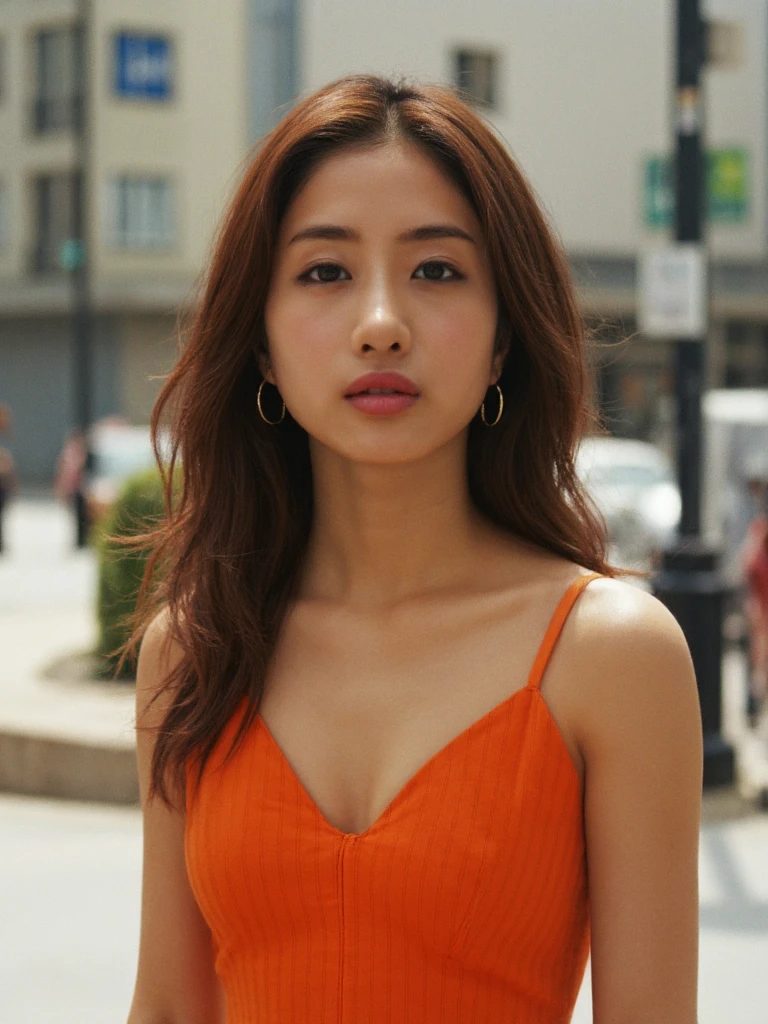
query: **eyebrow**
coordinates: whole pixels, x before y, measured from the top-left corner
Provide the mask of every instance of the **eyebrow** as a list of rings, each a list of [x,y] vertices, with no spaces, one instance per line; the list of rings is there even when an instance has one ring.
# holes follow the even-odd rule
[[[476,244],[475,239],[460,227],[452,224],[430,224],[409,230],[399,235],[396,241],[405,243],[446,238],[457,238]],[[304,240],[327,240],[360,241],[360,234],[353,229],[335,225],[314,225],[300,231],[289,240],[288,245]]]

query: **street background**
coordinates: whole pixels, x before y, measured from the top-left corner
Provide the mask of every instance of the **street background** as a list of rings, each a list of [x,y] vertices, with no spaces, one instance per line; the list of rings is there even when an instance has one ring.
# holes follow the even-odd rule
[[[596,343],[590,350],[595,402],[608,437],[590,438],[591,465],[580,466],[610,529],[610,561],[648,567],[680,530],[682,509],[702,497],[702,535],[718,546],[727,601],[721,680],[718,631],[695,622],[699,643],[697,674],[710,713],[722,703],[722,734],[736,752],[736,784],[705,793],[701,848],[700,1024],[768,1024],[768,812],[768,708],[748,727],[742,544],[750,525],[768,547],[768,0],[585,0],[567,5],[560,0],[433,0],[397,5],[351,0],[190,0],[180,5],[135,1],[126,27],[124,0],[8,0],[0,5],[0,951],[0,1024],[112,1024],[126,1019],[135,975],[140,911],[141,823],[136,801],[132,685],[95,678],[97,560],[85,541],[87,514],[110,508],[130,471],[152,460],[147,424],[163,377],[177,359],[177,317],[194,311],[197,282],[219,222],[252,148],[297,98],[346,73],[369,72],[453,86],[489,120],[528,178],[565,251],[583,318]],[[707,272],[708,303],[696,339],[683,342],[659,313],[680,291],[643,293],[643,254],[660,249],[669,271],[667,244],[702,236],[696,294]],[[679,90],[675,15],[685,7],[695,45],[680,48],[697,73]],[[687,169],[701,169],[702,189],[683,187],[692,177],[674,173],[688,132]],[[591,1022],[588,973],[573,1022]],[[2,490],[19,483],[3,514]],[[696,223],[683,240],[678,229],[683,219]],[[690,91],[702,70],[702,100]],[[762,632],[768,660],[768,606]],[[53,499],[55,482],[70,507]]]

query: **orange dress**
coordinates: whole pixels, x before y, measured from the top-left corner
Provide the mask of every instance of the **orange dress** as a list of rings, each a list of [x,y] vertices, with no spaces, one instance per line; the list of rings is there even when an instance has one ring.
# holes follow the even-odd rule
[[[589,915],[583,811],[577,772],[538,686],[567,614],[583,587],[598,574],[584,574],[568,587],[555,612],[524,688],[513,693],[431,757],[403,787],[379,818],[361,834],[347,834],[330,825],[311,799],[259,716],[233,758],[222,764],[241,712],[234,714],[207,764],[198,793],[193,797],[189,772],[186,823],[186,863],[192,890],[215,939],[217,972],[226,991],[227,1024],[554,1024],[570,1021],[589,953]]]

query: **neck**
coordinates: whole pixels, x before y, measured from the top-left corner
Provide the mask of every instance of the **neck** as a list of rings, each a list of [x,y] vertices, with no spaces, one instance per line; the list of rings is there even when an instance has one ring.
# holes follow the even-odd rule
[[[460,438],[421,461],[394,465],[354,463],[319,445],[312,445],[314,516],[301,590],[303,596],[353,604],[357,607],[381,608],[430,591],[449,587],[466,573],[484,530],[483,520],[469,497],[464,438]]]

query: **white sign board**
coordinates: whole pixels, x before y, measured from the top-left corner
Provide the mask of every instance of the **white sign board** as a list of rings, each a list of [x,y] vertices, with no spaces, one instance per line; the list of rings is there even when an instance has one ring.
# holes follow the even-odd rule
[[[638,285],[637,302],[639,331],[650,337],[703,340],[706,334],[708,302],[706,255],[702,247],[696,244],[679,243],[649,250],[638,255]]]

